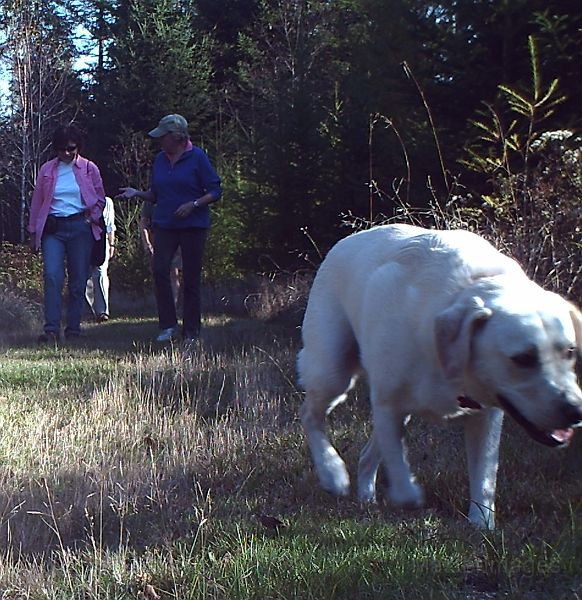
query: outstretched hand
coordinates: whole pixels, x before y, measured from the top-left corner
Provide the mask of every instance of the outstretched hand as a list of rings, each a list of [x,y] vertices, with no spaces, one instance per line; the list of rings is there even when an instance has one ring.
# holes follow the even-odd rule
[[[115,199],[121,200],[122,199],[130,199],[135,197],[139,195],[139,190],[136,189],[131,187],[121,187],[123,188],[118,188],[120,189],[120,193],[119,194],[115,196]]]

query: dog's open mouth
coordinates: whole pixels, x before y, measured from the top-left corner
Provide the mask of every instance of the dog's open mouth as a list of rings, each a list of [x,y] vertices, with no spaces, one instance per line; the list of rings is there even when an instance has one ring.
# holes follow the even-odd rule
[[[498,393],[497,397],[501,405],[508,414],[519,424],[520,424],[533,439],[540,443],[550,447],[564,447],[568,445],[574,434],[573,428],[559,429],[548,431],[544,431],[539,429],[528,420],[502,395]]]

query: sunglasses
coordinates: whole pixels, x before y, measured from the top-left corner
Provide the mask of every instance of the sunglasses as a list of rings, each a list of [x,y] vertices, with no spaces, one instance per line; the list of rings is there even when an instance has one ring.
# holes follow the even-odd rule
[[[77,145],[68,145],[68,146],[56,148],[60,152],[73,152],[77,150]]]

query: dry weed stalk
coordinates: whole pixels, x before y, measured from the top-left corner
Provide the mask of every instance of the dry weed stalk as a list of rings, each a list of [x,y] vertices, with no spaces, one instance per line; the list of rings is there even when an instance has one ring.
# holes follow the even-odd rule
[[[283,398],[289,395],[290,376],[284,372],[292,367],[294,353],[285,348],[276,359],[277,367],[265,359],[265,351],[248,346],[227,355],[204,346],[194,356],[176,347],[156,354],[138,353],[117,364],[107,382],[90,391],[83,387],[63,389],[61,398],[55,401],[54,388],[35,389],[35,400],[26,410],[26,419],[14,420],[4,434],[19,445],[19,455],[10,478],[4,477],[2,492],[4,511],[0,521],[5,557],[18,548],[23,555],[58,550],[64,570],[70,553],[79,546],[90,549],[96,564],[108,549],[124,553],[130,546],[163,543],[186,534],[193,521],[198,523],[198,539],[203,540],[204,525],[211,518],[213,494],[223,494],[227,490],[240,490],[252,476],[258,452],[268,437],[273,435],[283,411]]]

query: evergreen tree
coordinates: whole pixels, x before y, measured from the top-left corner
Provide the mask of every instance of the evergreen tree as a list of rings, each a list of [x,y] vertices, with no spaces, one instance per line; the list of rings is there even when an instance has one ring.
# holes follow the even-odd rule
[[[239,36],[238,51],[241,57],[235,86],[231,88],[231,113],[241,124],[241,143],[240,158],[247,177],[246,206],[253,224],[252,242],[257,253],[268,254],[274,261],[283,260],[290,264],[294,262],[294,257],[310,247],[309,239],[301,232],[305,228],[320,229],[328,208],[335,182],[329,179],[330,171],[326,157],[333,142],[333,114],[337,109],[337,81],[341,78],[344,63],[337,45],[341,45],[340,28],[350,14],[341,9],[351,3],[332,3],[325,1],[288,0],[279,2],[260,2],[260,9],[253,27]]]
[[[93,128],[98,154],[107,163],[114,147],[135,132],[145,133],[156,125],[159,119],[166,114],[177,112],[185,116],[198,143],[208,145],[213,141],[213,130],[209,127],[213,115],[211,82],[212,70],[211,54],[212,42],[210,36],[196,36],[191,27],[192,15],[182,8],[182,3],[175,0],[133,0],[114,7],[110,42],[106,45],[103,68],[93,89]],[[120,182],[110,171],[110,186]]]

